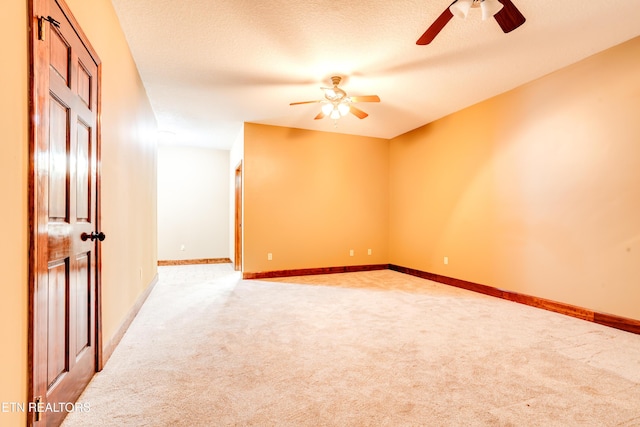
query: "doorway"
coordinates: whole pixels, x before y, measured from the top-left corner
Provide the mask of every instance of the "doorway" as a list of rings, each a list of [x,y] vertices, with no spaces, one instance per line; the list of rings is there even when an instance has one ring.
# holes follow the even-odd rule
[[[237,271],[242,271],[242,252],[243,254],[242,245],[243,238],[242,229],[242,222],[243,218],[242,211],[243,207],[242,190],[243,185],[242,174],[242,161],[236,168],[235,171],[235,221],[234,231],[235,229],[234,238],[234,269]]]

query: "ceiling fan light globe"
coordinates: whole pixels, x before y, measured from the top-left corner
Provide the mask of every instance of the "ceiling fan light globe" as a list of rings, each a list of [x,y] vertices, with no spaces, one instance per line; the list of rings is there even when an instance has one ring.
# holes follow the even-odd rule
[[[348,104],[342,103],[337,106],[338,110],[341,116],[345,116],[346,115],[350,112],[350,108]]]
[[[475,0],[458,0],[453,4],[449,8],[453,15],[459,18],[466,19],[467,16]]]
[[[341,118],[341,116],[340,112],[337,107],[333,109],[330,114],[330,118],[336,120],[340,118]]]
[[[329,103],[324,103],[321,107],[321,109],[324,115],[330,115],[333,109],[333,105]]]
[[[480,5],[482,14],[482,20],[486,20],[491,18],[503,8],[503,4],[496,0],[483,0]]]

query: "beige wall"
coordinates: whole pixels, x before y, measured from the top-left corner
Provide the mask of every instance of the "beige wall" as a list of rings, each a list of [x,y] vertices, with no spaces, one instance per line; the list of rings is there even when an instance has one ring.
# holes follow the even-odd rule
[[[0,178],[0,197],[3,206],[0,217],[0,310],[0,402],[25,402],[27,394],[27,351],[28,297],[27,276],[28,226],[27,205],[28,135],[28,105],[27,101],[28,83],[27,32],[26,27],[27,5],[24,1],[3,2],[3,23],[0,27],[0,56],[2,63],[0,67]],[[0,425],[15,426],[24,424],[26,417],[20,413],[0,413]]]
[[[459,112],[392,140],[390,151],[390,263],[546,298],[640,320],[640,122],[640,37],[507,93]],[[449,265],[442,263],[445,256],[449,256]]]
[[[102,205],[103,231],[108,235],[103,245],[103,335],[105,343],[111,338],[136,300],[156,274],[156,177],[155,120],[110,0],[68,0],[67,2],[103,62],[102,75]],[[24,402],[27,398],[28,247],[27,210],[28,117],[27,1],[13,1],[3,5],[3,16],[6,21],[0,28],[0,57],[4,58],[0,71],[0,128],[3,136],[0,145],[0,195],[4,207],[0,223],[0,271],[2,275],[0,309],[0,401]],[[24,425],[27,417],[21,413],[0,413],[0,425],[13,426]]]
[[[229,151],[202,148],[171,146],[160,146],[158,150],[158,258],[162,260],[174,260],[216,258],[229,258]]]
[[[244,272],[250,272],[387,263],[388,187],[388,140],[252,124],[245,124],[244,147],[244,192],[245,196],[244,217]],[[273,253],[273,261],[267,261],[267,253]],[[354,257],[349,256],[350,248],[354,250]],[[367,249],[372,249],[372,255],[367,255]]]

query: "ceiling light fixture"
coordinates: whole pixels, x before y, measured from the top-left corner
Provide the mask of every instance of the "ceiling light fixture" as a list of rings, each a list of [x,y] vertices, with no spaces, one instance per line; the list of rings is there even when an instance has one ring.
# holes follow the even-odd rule
[[[350,113],[361,119],[367,118],[368,114],[351,104],[361,102],[380,102],[380,98],[376,95],[356,96],[348,97],[345,91],[338,87],[341,80],[341,76],[330,77],[334,87],[327,88],[325,87],[321,88],[324,92],[324,99],[320,100],[306,101],[290,103],[290,105],[296,105],[317,103],[321,103],[321,112],[314,118],[317,120],[327,117],[333,119],[335,127],[337,124],[337,120]]]
[[[321,108],[324,115],[327,116],[333,120],[335,125],[337,126],[337,120],[346,115],[350,112],[350,106],[351,100],[347,95],[345,91],[338,87],[341,77],[336,76],[331,78],[334,86],[330,88],[322,88],[325,93],[325,97],[327,101],[323,104]]]
[[[471,8],[475,8],[480,7],[482,14],[482,21],[491,18],[503,8],[503,4],[496,0],[458,0],[453,4],[449,8],[453,15],[459,18],[466,19]]]
[[[417,45],[426,45],[431,43],[453,17],[455,16],[465,19],[471,8],[480,8],[482,13],[482,19],[485,20],[493,17],[496,21],[504,33],[509,33],[518,28],[526,22],[526,19],[513,3],[512,0],[454,0],[428,28],[416,42]]]
[[[349,99],[343,99],[341,100],[336,100],[331,102],[327,102],[323,103],[321,109],[323,114],[329,117],[335,121],[342,117],[346,115],[350,112]]]

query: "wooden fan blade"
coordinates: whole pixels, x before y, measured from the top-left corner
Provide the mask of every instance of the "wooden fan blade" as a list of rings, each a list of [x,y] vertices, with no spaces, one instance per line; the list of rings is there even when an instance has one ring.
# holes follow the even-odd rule
[[[502,3],[504,7],[496,14],[494,16],[504,33],[508,33],[514,30],[523,24],[526,20],[525,18],[512,2],[511,0],[497,0]]]
[[[370,95],[366,96],[354,96],[350,97],[351,102],[380,102],[380,100],[379,96],[375,95]]]
[[[307,104],[323,102],[320,100],[313,100],[315,101],[310,101],[298,102],[290,103],[290,106],[296,105]]]
[[[453,14],[449,9],[449,7],[447,7],[444,12],[440,15],[426,31],[416,42],[417,45],[426,45],[432,42],[433,40],[450,20],[453,18]],[[452,4],[456,2],[454,1]]]
[[[325,116],[326,115],[322,112],[321,112],[313,119],[315,120],[319,120],[324,118]]]
[[[350,105],[349,108],[350,108],[350,112],[356,116],[360,119],[363,119],[367,117],[368,115],[368,114],[361,110],[357,108],[352,105]]]

